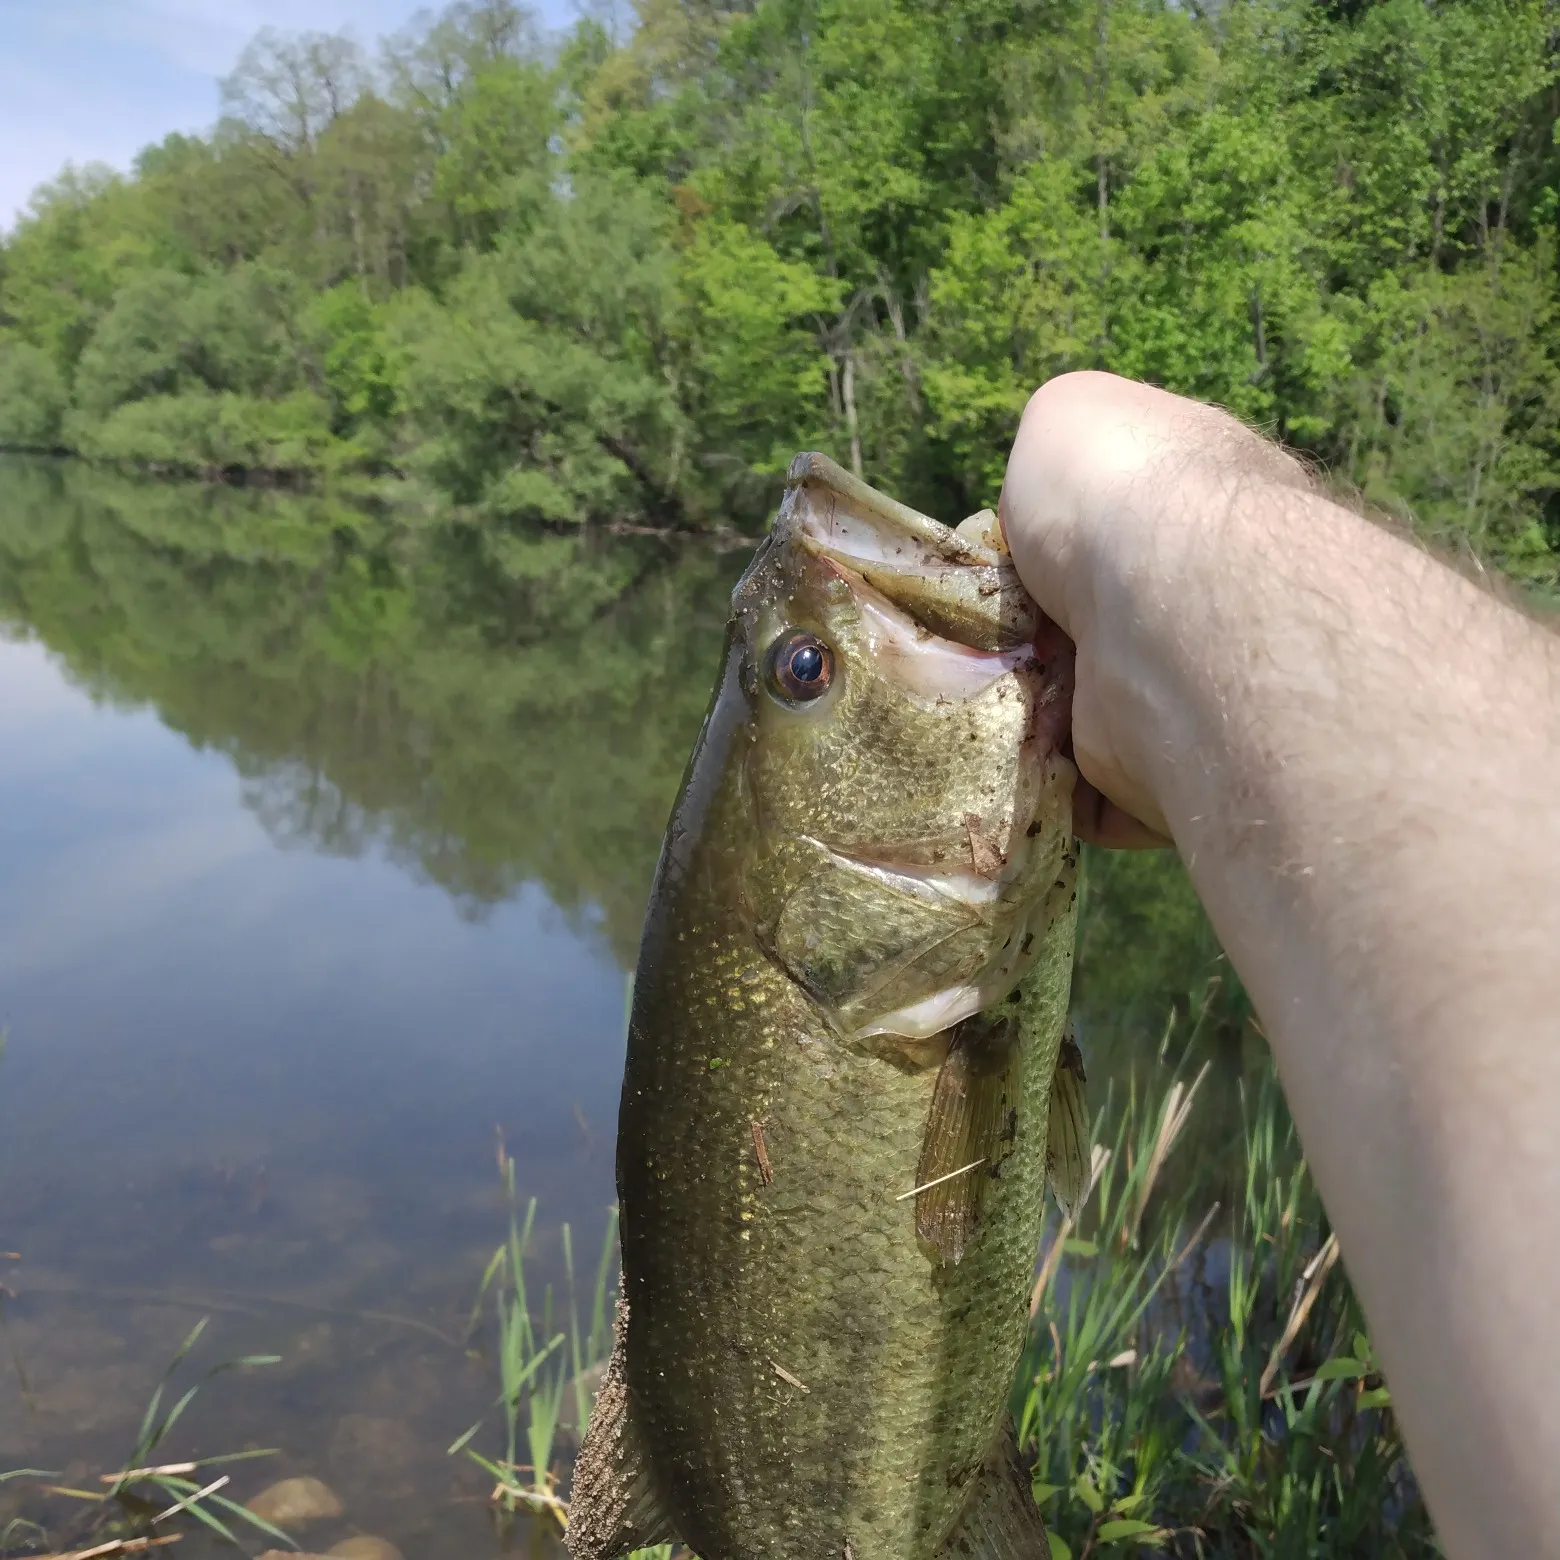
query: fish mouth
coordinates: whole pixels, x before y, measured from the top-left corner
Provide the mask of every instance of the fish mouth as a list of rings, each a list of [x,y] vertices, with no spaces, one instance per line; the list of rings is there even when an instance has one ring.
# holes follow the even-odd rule
[[[1010,650],[1031,643],[1043,619],[1023,586],[988,514],[971,518],[962,530],[949,527],[884,495],[820,454],[799,454],[791,465],[775,534],[804,552],[848,572],[852,582],[862,581],[932,634],[976,651]]]
[[[975,698],[998,680],[1034,660],[1033,648],[1028,642],[1006,649],[979,649],[929,629],[923,619],[904,610],[870,578],[837,555],[815,548],[814,555],[850,587],[870,651],[879,666],[902,688],[927,700],[957,701]]]
[[[811,499],[801,517],[801,533],[812,550],[828,555],[914,574],[940,569],[1011,565],[1004,551],[980,542],[879,492],[820,453],[805,453],[794,458],[786,477],[788,495],[800,492]]]

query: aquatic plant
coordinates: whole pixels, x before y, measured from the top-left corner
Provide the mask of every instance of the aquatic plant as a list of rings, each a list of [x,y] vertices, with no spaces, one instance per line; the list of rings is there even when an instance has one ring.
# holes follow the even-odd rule
[[[610,1353],[613,1262],[616,1249],[616,1212],[609,1218],[583,1323],[576,1281],[572,1232],[566,1223],[561,1228],[567,1295],[555,1313],[552,1286],[545,1288],[540,1319],[534,1317],[528,1298],[525,1267],[536,1216],[535,1197],[521,1212],[513,1163],[501,1136],[496,1151],[508,1218],[508,1237],[494,1252],[484,1272],[468,1324],[468,1338],[477,1333],[489,1311],[500,1381],[495,1407],[500,1411],[504,1437],[504,1455],[492,1458],[471,1445],[487,1421],[479,1420],[450,1446],[449,1454],[463,1453],[495,1479],[491,1500],[502,1521],[523,1508],[546,1515],[566,1526],[568,1505],[560,1495],[562,1470],[557,1451],[566,1406],[574,1411],[567,1423],[582,1429],[588,1419],[592,1398],[592,1370]],[[529,1462],[520,1461],[522,1431]]]
[[[77,1552],[87,1549],[103,1557],[161,1547],[176,1540],[177,1529],[163,1526],[186,1514],[238,1549],[243,1547],[229,1522],[243,1524],[291,1549],[294,1545],[286,1533],[222,1493],[231,1476],[223,1474],[209,1481],[204,1478],[208,1470],[277,1454],[274,1449],[256,1449],[182,1461],[160,1459],[160,1450],[202,1387],[218,1376],[240,1368],[265,1366],[279,1362],[279,1355],[251,1355],[224,1361],[210,1367],[167,1408],[163,1408],[175,1380],[206,1329],[209,1318],[202,1318],[180,1344],[146,1406],[132,1447],[116,1471],[99,1475],[102,1491],[51,1483],[62,1475],[41,1469],[19,1469],[0,1474],[0,1483],[22,1478],[40,1481],[46,1493],[92,1504],[85,1522],[67,1526],[65,1541]],[[0,1554],[8,1554],[14,1537],[32,1548],[35,1542],[47,1543],[57,1537],[37,1522],[15,1517],[0,1534]]]

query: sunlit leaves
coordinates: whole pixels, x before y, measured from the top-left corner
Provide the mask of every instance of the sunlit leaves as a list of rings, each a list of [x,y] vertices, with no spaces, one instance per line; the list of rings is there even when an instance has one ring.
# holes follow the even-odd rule
[[[1560,581],[1560,433],[1553,247],[1560,186],[1550,22],[1539,0],[1390,0],[1358,7],[1266,0],[1209,8],[1151,0],[956,0],[765,0],[739,5],[642,0],[633,19],[592,14],[550,51],[512,0],[462,0],[369,54],[337,36],[261,34],[229,79],[229,117],[209,136],[174,135],[141,155],[131,178],[71,170],[43,192],[0,252],[0,438],[193,471],[227,463],[326,474],[349,467],[408,473],[489,523],[613,521],[669,528],[758,523],[789,454],[813,444],[861,467],[879,485],[950,519],[994,501],[1017,416],[1038,382],[1073,367],[1104,367],[1218,403],[1313,454],[1389,511],[1544,588]],[[221,427],[208,438],[195,411],[211,400]]]

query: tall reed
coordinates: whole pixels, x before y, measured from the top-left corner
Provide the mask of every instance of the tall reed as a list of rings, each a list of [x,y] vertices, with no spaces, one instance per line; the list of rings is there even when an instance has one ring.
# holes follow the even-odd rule
[[[1242,1093],[1243,1151],[1234,1184],[1215,1185],[1206,1174],[1166,1175],[1202,1077],[1187,1084],[1184,1066],[1159,1068],[1150,1087],[1131,1077],[1099,1111],[1094,1191],[1077,1232],[1056,1228],[1042,1257],[1030,1341],[1013,1390],[1015,1417],[1058,1560],[1152,1547],[1168,1554],[1294,1560],[1328,1556],[1429,1556],[1439,1553],[1409,1468],[1397,1419],[1270,1065]]]

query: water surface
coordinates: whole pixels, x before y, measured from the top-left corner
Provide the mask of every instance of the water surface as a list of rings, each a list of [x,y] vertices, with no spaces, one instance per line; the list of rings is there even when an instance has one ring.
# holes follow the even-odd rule
[[[410,535],[403,521],[302,503],[131,483],[77,468],[8,461],[0,469],[0,1016],[0,1248],[21,1253],[5,1266],[5,1375],[0,1380],[0,1465],[97,1471],[124,1457],[156,1378],[195,1319],[211,1315],[203,1360],[264,1349],[282,1365],[214,1382],[194,1405],[180,1455],[277,1444],[284,1456],[240,1471],[241,1494],[291,1471],[324,1476],[347,1502],[347,1521],[432,1555],[493,1546],[480,1499],[486,1486],[444,1450],[490,1403],[491,1364],[465,1347],[465,1323],[487,1256],[504,1232],[494,1138],[514,1154],[522,1197],[538,1199],[537,1273],[558,1281],[561,1221],[594,1253],[612,1200],[611,1144],[621,1062],[625,977],[661,824],[701,708],[734,557],[682,560],[642,542],[592,552],[551,538],[509,539],[502,561],[470,534]],[[657,689],[668,659],[686,675]]]

